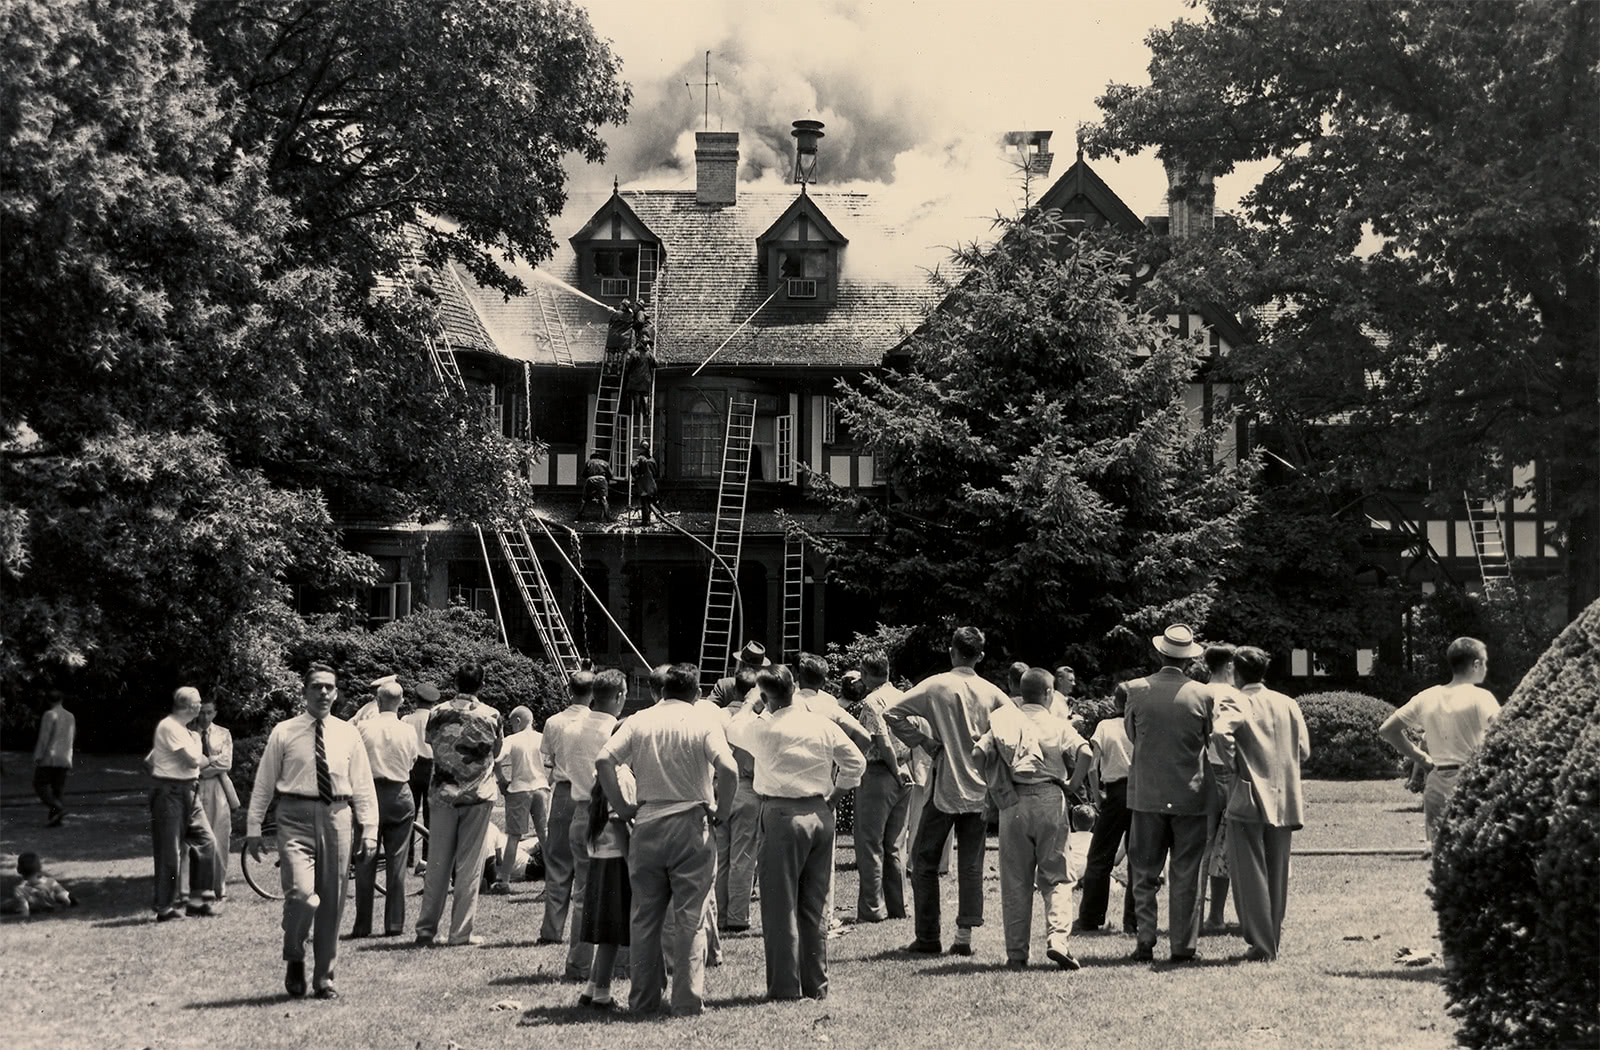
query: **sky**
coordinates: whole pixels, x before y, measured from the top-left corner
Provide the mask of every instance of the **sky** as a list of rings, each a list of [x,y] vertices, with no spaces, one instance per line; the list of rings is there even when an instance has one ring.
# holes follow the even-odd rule
[[[1052,130],[1055,178],[1074,162],[1076,127],[1098,118],[1095,100],[1111,82],[1146,83],[1149,53],[1143,42],[1150,29],[1204,16],[1177,0],[871,0],[676,0],[591,0],[585,5],[596,32],[620,57],[634,96],[627,125],[603,129],[610,153],[602,165],[569,159],[572,190],[609,190],[613,176],[632,189],[694,187],[693,133],[705,127],[705,61],[710,50],[710,129],[740,132],[741,182],[776,187],[787,182],[792,164],[791,121],[817,118],[827,126],[819,151],[818,188],[871,190],[887,218],[905,233],[906,248],[939,259],[941,247],[983,236],[996,211],[1012,213],[1022,196],[1021,182],[999,136],[1010,130]],[[1137,214],[1164,213],[1165,178],[1158,160],[1149,154],[1094,161],[1096,170]],[[1249,173],[1222,178],[1217,185],[1217,206],[1230,209],[1250,186]]]

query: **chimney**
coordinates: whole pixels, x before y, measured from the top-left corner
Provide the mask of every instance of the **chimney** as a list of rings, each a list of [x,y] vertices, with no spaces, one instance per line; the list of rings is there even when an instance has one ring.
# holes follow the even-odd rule
[[[1214,212],[1214,176],[1210,173],[1192,173],[1173,160],[1163,159],[1169,185],[1167,197],[1168,202],[1169,236],[1176,239],[1189,236],[1198,231],[1212,228]]]
[[[792,182],[804,186],[814,181],[817,160],[818,142],[824,135],[824,125],[821,121],[801,119],[793,121],[791,134],[796,140],[796,155],[792,178]]]
[[[1002,138],[1003,144],[1016,150],[1020,158],[1020,167],[1029,175],[1043,177],[1048,175],[1053,162],[1053,154],[1050,149],[1050,140],[1053,132],[1049,130],[1020,130],[1007,132]]]
[[[735,205],[739,157],[737,132],[716,132],[702,131],[696,133],[696,202],[703,205]]]

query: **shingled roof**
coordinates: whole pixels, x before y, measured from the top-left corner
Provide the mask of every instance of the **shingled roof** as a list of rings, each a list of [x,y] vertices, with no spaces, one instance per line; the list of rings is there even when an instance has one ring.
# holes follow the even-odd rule
[[[694,190],[626,190],[619,194],[640,220],[662,239],[665,256],[656,309],[657,351],[664,365],[698,365],[769,296],[766,279],[758,273],[757,239],[795,202],[796,191],[740,191],[736,205],[699,205]],[[897,239],[897,233],[880,218],[869,194],[820,191],[813,188],[809,196],[845,238],[836,298],[832,303],[771,303],[717,355],[717,364],[728,366],[808,365],[843,368],[876,367],[906,330],[915,326],[933,297],[922,271],[913,265],[869,269],[866,260]],[[476,313],[502,355],[539,364],[597,365],[603,358],[607,311],[557,288],[512,299],[477,285],[462,273]],[[568,240],[609,200],[609,195],[575,195],[551,226],[559,248],[541,269],[570,284],[579,284],[576,255]],[[568,360],[558,350],[556,324],[564,328]]]

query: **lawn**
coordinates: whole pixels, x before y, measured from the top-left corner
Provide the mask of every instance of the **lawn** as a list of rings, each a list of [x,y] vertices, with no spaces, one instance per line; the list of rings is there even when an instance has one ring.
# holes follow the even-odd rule
[[[760,935],[730,938],[723,966],[707,971],[708,1012],[701,1018],[660,1022],[602,1018],[574,1006],[579,987],[559,981],[565,946],[533,946],[541,908],[541,884],[516,884],[510,898],[482,898],[478,922],[485,946],[418,952],[405,939],[350,942],[340,948],[340,1002],[289,1001],[282,992],[277,903],[255,897],[234,872],[224,916],[155,926],[149,911],[150,870],[141,780],[125,761],[88,760],[71,785],[75,807],[64,828],[47,830],[28,790],[26,755],[5,756],[0,858],[10,872],[18,851],[33,848],[86,902],[68,915],[2,925],[0,1027],[12,1048],[392,1047],[422,1048],[682,1046],[783,1047],[1205,1047],[1447,1047],[1455,1045],[1436,965],[1405,969],[1392,962],[1395,950],[1436,951],[1426,865],[1414,856],[1303,856],[1294,862],[1283,958],[1275,964],[1243,964],[1237,937],[1204,937],[1199,964],[1175,968],[1163,962],[1136,964],[1125,960],[1133,941],[1120,935],[1079,937],[1073,945],[1085,969],[1069,975],[1047,966],[1037,915],[1032,971],[1005,972],[992,838],[985,917],[972,959],[907,957],[894,950],[911,939],[909,921],[845,928],[832,943],[828,1000],[766,1005]],[[1310,848],[1412,847],[1421,842],[1420,806],[1397,782],[1307,784],[1311,825],[1296,841]],[[840,842],[837,900],[841,916],[853,912],[855,873],[847,842]],[[946,884],[945,916],[954,915],[954,885]]]

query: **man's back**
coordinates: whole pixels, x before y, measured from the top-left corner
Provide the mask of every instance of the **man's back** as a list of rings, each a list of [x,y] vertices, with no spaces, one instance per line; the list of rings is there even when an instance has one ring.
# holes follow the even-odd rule
[[[435,706],[431,711],[426,731],[426,738],[434,752],[433,793],[441,802],[460,803],[493,799],[497,793],[491,770],[501,742],[500,713],[470,696],[463,696]]]
[[[1232,741],[1234,759],[1229,765],[1239,775],[1229,794],[1228,813],[1229,819],[1260,822],[1277,827],[1297,829],[1303,825],[1304,813],[1300,766],[1310,753],[1309,734],[1297,703],[1289,697],[1255,683],[1237,692],[1238,700],[1217,712],[1217,736]]]
[[[1466,763],[1481,746],[1489,723],[1499,714],[1500,706],[1491,693],[1476,684],[1433,686],[1416,695],[1396,713],[1401,721],[1414,730],[1422,732],[1428,756],[1435,765],[1460,765]]]
[[[71,768],[75,738],[75,716],[63,707],[55,706],[45,711],[41,718],[35,753],[36,764],[42,765]]]
[[[629,717],[606,745],[607,752],[629,767],[636,782],[640,807],[651,805],[714,801],[713,762],[718,753],[731,757],[724,729],[695,704],[669,698]]]
[[[506,736],[497,763],[502,777],[506,783],[506,790],[513,792],[523,792],[546,786],[543,763],[540,751],[541,735],[530,726],[522,730]]]
[[[1211,729],[1212,701],[1206,687],[1192,681],[1180,670],[1169,665],[1147,678],[1128,681],[1125,726],[1133,747],[1128,790],[1128,809],[1179,816],[1204,815],[1206,808],[1204,757]]]
[[[886,713],[892,724],[895,715],[921,717],[927,721],[942,750],[934,760],[937,770],[932,800],[939,809],[948,813],[976,812],[982,809],[986,795],[986,784],[971,755],[974,744],[989,728],[990,712],[1010,702],[1003,691],[980,676],[971,667],[958,667],[926,679],[893,704]]]

